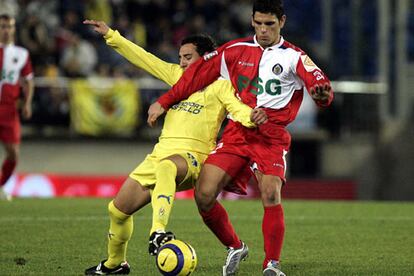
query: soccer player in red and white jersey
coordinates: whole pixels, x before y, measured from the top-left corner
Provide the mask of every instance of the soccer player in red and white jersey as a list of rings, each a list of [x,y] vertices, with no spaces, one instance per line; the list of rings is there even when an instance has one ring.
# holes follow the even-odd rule
[[[0,199],[10,199],[10,195],[8,195],[4,192],[3,187],[12,174],[16,166],[19,152],[20,136],[20,124],[17,103],[20,93],[20,81],[24,91],[24,99],[22,107],[22,114],[24,119],[29,119],[32,114],[31,104],[34,90],[33,73],[28,50],[24,48],[14,45],[15,23],[15,19],[9,15],[3,14],[0,17],[0,117],[0,139],[6,152],[6,157],[1,167],[0,188]]]
[[[252,18],[251,23],[255,31],[255,37],[231,41],[192,65],[170,91],[159,98],[148,110],[148,124],[153,125],[156,119],[174,103],[187,97],[193,92],[201,89],[213,81],[219,76],[231,80],[236,92],[243,102],[254,108],[259,107],[264,108],[268,116],[268,122],[252,130],[246,129],[236,122],[230,121],[226,127],[221,140],[216,149],[209,155],[201,172],[195,194],[200,213],[205,223],[224,245],[229,248],[227,257],[223,270],[223,275],[234,275],[238,269],[240,261],[248,255],[248,248],[237,236],[225,210],[215,198],[223,188],[230,189],[230,182],[248,162],[256,163],[259,171],[262,175],[259,180],[259,187],[264,210],[262,225],[265,256],[263,263],[263,275],[285,275],[280,269],[280,258],[285,229],[284,218],[281,202],[281,189],[285,181],[286,161],[285,157],[290,147],[290,136],[285,127],[295,119],[306,89],[318,106],[324,107],[329,105],[334,97],[328,78],[301,49],[284,40],[280,33],[286,21],[282,0],[254,0]]]

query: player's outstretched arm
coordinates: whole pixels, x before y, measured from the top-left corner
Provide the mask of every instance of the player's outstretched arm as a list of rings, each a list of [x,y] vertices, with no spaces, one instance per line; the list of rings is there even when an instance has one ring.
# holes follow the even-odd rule
[[[188,98],[192,94],[206,87],[215,81],[220,77],[221,63],[221,55],[218,51],[214,51],[193,63],[191,65],[184,73],[175,85],[166,93],[159,98],[158,101],[165,110],[169,109],[173,104],[177,103],[182,100]]]
[[[103,21],[91,20],[87,19],[83,21],[83,24],[88,25],[89,25],[93,26],[93,30],[100,34],[104,36],[105,35],[108,33],[109,29],[109,28],[105,22]]]
[[[303,81],[307,90],[312,98],[318,106],[325,107],[330,105],[333,99],[333,91],[330,82],[328,78],[320,68],[305,54],[300,56],[300,57],[296,66],[296,70],[297,74]]]
[[[164,61],[122,36],[118,31],[110,29],[104,21],[89,20],[85,20],[83,24],[92,26],[95,31],[103,36],[107,45],[108,45],[131,63],[147,72],[162,81],[171,86],[175,84],[182,75],[183,71],[178,64],[169,63]]]

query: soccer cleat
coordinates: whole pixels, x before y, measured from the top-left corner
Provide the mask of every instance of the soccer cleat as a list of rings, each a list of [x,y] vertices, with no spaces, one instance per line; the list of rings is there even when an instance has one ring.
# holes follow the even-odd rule
[[[242,245],[241,247],[237,249],[230,247],[228,249],[228,253],[225,264],[223,267],[223,276],[228,276],[235,275],[238,270],[240,262],[248,257],[248,248],[246,244],[242,241],[241,240]]]
[[[263,271],[263,275],[266,276],[285,276],[287,275],[280,270],[280,266],[279,262],[272,260],[268,262],[267,266]]]
[[[155,231],[150,235],[149,242],[149,250],[148,248],[149,254],[154,256],[158,253],[158,249],[167,242],[171,240],[175,239],[175,235],[171,232],[159,231]]]
[[[121,274],[125,275],[130,273],[130,266],[126,261],[121,263],[120,265],[112,269],[105,267],[104,262],[105,264],[106,260],[102,260],[97,266],[94,266],[85,270],[85,275],[110,275]]]
[[[4,191],[3,187],[0,187],[0,200],[10,201],[12,200],[12,196]]]

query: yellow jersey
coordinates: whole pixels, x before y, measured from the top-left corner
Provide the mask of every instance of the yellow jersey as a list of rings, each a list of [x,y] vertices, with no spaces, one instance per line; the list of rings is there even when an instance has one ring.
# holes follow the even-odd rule
[[[166,114],[161,134],[159,138],[159,146],[165,149],[167,148],[172,151],[177,150],[192,151],[207,154],[215,147],[218,133],[221,125],[228,112],[234,120],[239,122],[245,126],[251,128],[256,126],[250,120],[251,108],[243,103],[235,96],[235,92],[230,81],[219,79],[204,89],[193,94],[188,98],[171,107]],[[110,29],[104,37],[107,44],[133,64],[149,73],[160,80],[171,86],[175,84],[183,74],[184,70],[177,64],[169,63],[162,60],[120,35],[118,31]]]

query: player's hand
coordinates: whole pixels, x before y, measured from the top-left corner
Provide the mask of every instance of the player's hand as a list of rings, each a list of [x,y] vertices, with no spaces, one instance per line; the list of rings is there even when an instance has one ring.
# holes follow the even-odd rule
[[[26,120],[31,118],[32,116],[32,109],[30,104],[25,104],[23,105],[22,114],[23,118],[26,119]]]
[[[102,35],[106,35],[109,30],[109,28],[105,22],[104,21],[88,20],[84,20],[82,24],[89,25],[93,26],[93,30],[97,32]]]
[[[331,89],[332,89],[330,85],[326,83],[327,84],[322,85],[318,85],[318,84],[314,86],[310,89],[310,94],[313,99],[314,100],[320,102],[324,102],[328,101],[331,93]]]
[[[157,101],[151,105],[148,110],[148,117],[147,122],[150,127],[154,127],[156,124],[157,118],[162,115],[165,111],[164,109],[158,101]]]
[[[268,118],[266,112],[261,108],[256,108],[252,110],[250,118],[251,122],[252,122],[257,125],[260,125],[266,122]]]

